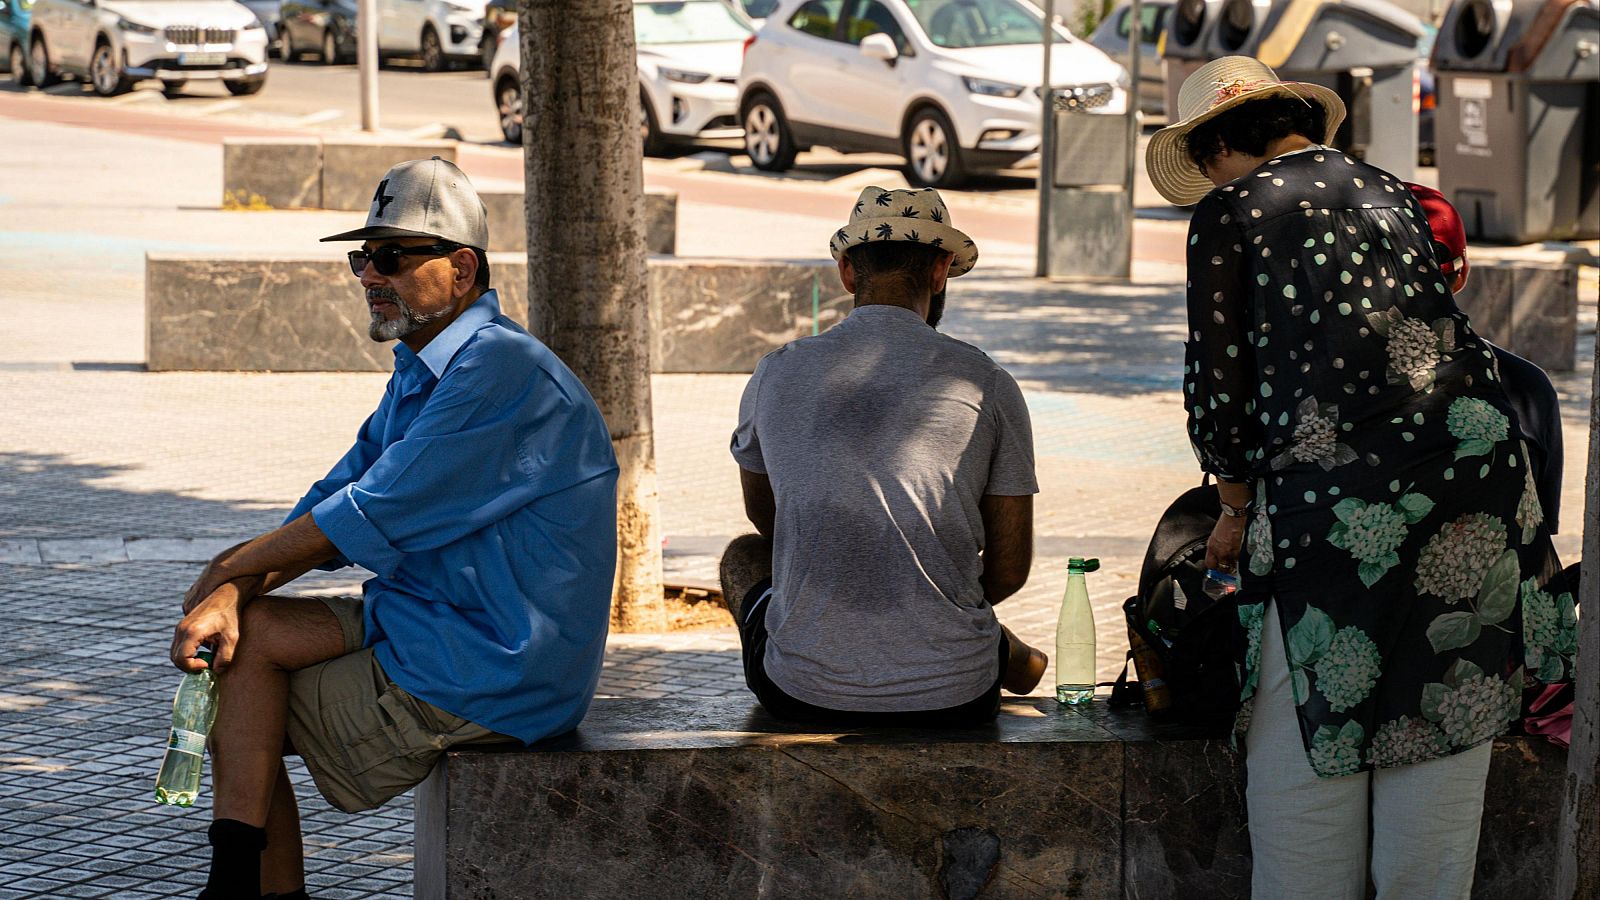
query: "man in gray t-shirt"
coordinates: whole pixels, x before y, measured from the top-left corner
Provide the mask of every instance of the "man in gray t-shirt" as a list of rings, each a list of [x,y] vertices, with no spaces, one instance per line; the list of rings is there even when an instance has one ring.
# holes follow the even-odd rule
[[[982,351],[936,332],[947,279],[970,271],[978,255],[972,241],[949,224],[949,214],[936,190],[885,190],[866,188],[846,225],[830,241],[843,284],[857,298],[854,312],[827,333],[792,342],[762,359],[745,390],[731,450],[741,469],[746,511],[759,533],[734,540],[723,557],[723,589],[744,640],[746,680],[766,708],[783,718],[896,720],[927,724],[970,724],[994,717],[1001,686],[1025,694],[1043,677],[1046,657],[1003,630],[991,608],[1025,583],[1032,557],[1032,495],[1037,492],[1029,415],[1016,382]]]

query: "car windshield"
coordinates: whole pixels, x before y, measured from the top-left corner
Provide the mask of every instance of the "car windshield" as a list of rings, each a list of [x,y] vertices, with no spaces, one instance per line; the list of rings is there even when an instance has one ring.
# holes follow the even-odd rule
[[[1040,44],[1042,36],[1042,17],[1037,11],[1015,0],[906,0],[906,4],[926,33],[929,41],[937,47],[955,49],[1005,45]],[[1057,31],[1055,41],[1063,44],[1067,39]]]
[[[685,2],[649,2],[635,3],[633,7],[636,40],[639,45],[719,42],[724,41],[742,41],[750,34],[751,28],[720,0],[685,0]]]

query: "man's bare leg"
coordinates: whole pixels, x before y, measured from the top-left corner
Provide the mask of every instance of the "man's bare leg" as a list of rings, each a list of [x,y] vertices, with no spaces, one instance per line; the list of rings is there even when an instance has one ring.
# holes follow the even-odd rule
[[[304,886],[303,845],[297,803],[285,764],[281,760],[266,823],[268,845],[262,856],[261,889],[263,894],[270,893],[287,894]]]
[[[720,579],[725,604],[738,623],[743,623],[744,613],[742,606],[749,592],[756,584],[772,576],[772,543],[760,534],[747,534],[733,539],[725,550],[720,563]]]
[[[1002,678],[1002,685],[1006,690],[1018,695],[1030,693],[1044,676],[1048,663],[1048,657],[1043,652],[1024,643],[1008,628],[1002,625],[1001,629],[1009,643],[1009,654],[1006,669]]]
[[[212,731],[214,797],[213,819],[234,821],[269,830],[269,849],[264,853],[262,883],[287,892],[303,885],[298,813],[283,764],[288,704],[290,673],[344,654],[344,637],[338,621],[324,603],[317,599],[267,596],[256,599],[245,609],[240,627],[240,641],[232,663],[219,677],[218,715]]]

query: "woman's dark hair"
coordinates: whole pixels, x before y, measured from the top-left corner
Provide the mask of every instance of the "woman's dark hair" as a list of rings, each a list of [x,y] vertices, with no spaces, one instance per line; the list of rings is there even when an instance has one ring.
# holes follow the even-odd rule
[[[949,252],[926,244],[908,241],[876,241],[857,245],[846,251],[855,273],[857,293],[881,282],[897,281],[911,293],[932,292],[932,267],[942,255]]]
[[[1186,137],[1186,150],[1191,159],[1203,170],[1208,161],[1226,149],[1252,156],[1265,156],[1268,146],[1275,141],[1293,134],[1301,135],[1314,142],[1322,142],[1326,133],[1326,113],[1321,104],[1292,97],[1271,97],[1243,103],[1193,128]]]

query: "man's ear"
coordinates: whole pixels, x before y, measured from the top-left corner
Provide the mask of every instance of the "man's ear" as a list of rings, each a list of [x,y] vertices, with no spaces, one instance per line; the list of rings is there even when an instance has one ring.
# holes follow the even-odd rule
[[[458,299],[471,293],[475,286],[478,263],[476,253],[470,248],[462,248],[451,252],[450,257],[454,272],[452,287],[452,292]]]
[[[852,295],[856,294],[856,280],[853,266],[848,253],[841,253],[837,262],[839,278],[846,292]]]
[[[954,253],[945,253],[935,262],[932,274],[931,292],[934,296],[945,290],[950,272],[954,259]]]

